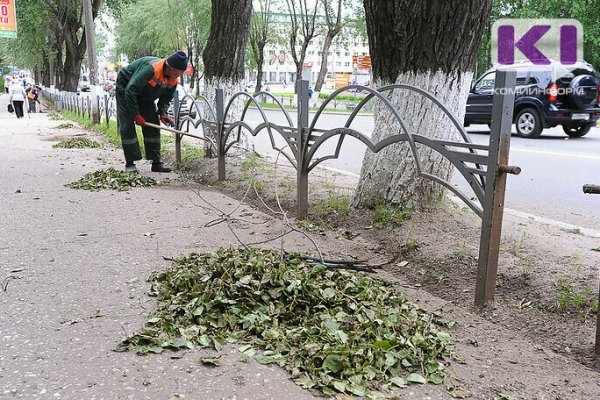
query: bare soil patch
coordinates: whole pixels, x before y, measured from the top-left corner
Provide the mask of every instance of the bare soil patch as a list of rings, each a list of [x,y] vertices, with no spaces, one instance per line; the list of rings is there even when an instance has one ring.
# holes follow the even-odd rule
[[[505,214],[495,305],[479,313],[473,306],[481,219],[467,209],[446,199],[439,209],[413,213],[401,223],[379,223],[374,211],[346,209],[342,204],[349,199],[356,184],[356,178],[322,169],[310,175],[309,220],[294,222],[309,234],[329,238],[332,245],[322,249],[324,255],[346,259],[366,259],[373,263],[391,261],[379,274],[386,279],[397,282],[400,290],[408,292],[412,299],[428,308],[435,304],[435,311],[456,319],[456,327],[450,330],[459,344],[459,356],[469,360],[466,366],[454,365],[470,395],[479,398],[599,398],[598,373],[600,365],[593,353],[598,295],[598,272],[600,239],[584,236],[577,231],[570,231]],[[244,201],[280,219],[282,209],[291,220],[295,212],[295,170],[283,163],[251,154],[227,159],[228,181],[216,181],[216,160],[204,160],[184,168],[184,174],[238,199],[245,193]],[[563,365],[549,368],[539,365],[532,378],[528,378],[536,361],[528,357],[529,352],[541,353],[543,358]],[[587,370],[594,378],[591,382],[589,376],[565,376],[563,368],[571,368],[575,365]],[[512,356],[502,367],[492,366],[501,354]],[[482,370],[499,368],[490,380]]]

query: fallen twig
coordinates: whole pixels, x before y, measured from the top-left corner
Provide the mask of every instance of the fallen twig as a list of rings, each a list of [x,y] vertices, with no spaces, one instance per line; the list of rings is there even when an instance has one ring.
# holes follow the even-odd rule
[[[20,279],[22,278],[18,276],[12,276],[12,275],[5,278],[2,283],[3,289],[3,291],[7,292],[8,285],[11,280],[15,280]]]

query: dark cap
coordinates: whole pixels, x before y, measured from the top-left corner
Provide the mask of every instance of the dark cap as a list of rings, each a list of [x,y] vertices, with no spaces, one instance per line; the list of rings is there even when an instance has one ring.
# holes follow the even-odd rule
[[[180,50],[174,53],[170,56],[167,59],[167,64],[176,69],[184,71],[186,70],[188,63],[188,58],[185,52],[184,52]]]

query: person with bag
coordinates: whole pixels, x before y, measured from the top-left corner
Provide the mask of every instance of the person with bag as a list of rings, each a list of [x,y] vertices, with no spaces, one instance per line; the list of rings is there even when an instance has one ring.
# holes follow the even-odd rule
[[[9,102],[13,105],[15,114],[16,114],[17,118],[23,118],[24,115],[23,110],[23,105],[27,95],[24,88],[18,79],[12,81],[9,91]]]
[[[119,71],[116,83],[117,123],[125,158],[125,172],[137,172],[135,161],[143,159],[138,141],[135,124],[141,126],[143,132],[146,159],[152,160],[151,172],[171,172],[171,169],[162,162],[161,155],[160,129],[146,126],[146,121],[155,124],[175,125],[173,119],[169,117],[167,111],[172,100],[181,76],[187,68],[188,58],[185,52],[178,51],[167,58],[144,57],[134,61]]]
[[[26,89],[28,104],[28,112],[31,113],[31,112],[35,113],[36,111],[36,102],[38,95],[37,86],[33,84],[30,88]]]

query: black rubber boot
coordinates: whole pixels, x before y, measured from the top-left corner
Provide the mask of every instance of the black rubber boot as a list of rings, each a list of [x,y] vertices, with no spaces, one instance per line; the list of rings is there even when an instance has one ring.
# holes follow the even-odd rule
[[[167,173],[172,171],[172,169],[161,162],[153,162],[151,169],[152,173],[153,172]]]
[[[134,163],[135,162],[126,162],[125,169],[126,172],[132,172],[136,173],[139,171]]]

